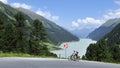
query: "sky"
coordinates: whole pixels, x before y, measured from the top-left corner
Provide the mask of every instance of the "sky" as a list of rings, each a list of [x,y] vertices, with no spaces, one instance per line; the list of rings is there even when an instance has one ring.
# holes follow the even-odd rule
[[[97,28],[106,21],[110,19],[117,18],[119,18],[120,16],[120,0],[0,0],[1,1],[12,6],[13,7],[17,8],[20,7],[31,10],[32,11],[38,14],[43,16],[48,19],[65,28],[66,29],[73,31],[71,30],[77,30],[88,29],[92,31],[93,30]]]

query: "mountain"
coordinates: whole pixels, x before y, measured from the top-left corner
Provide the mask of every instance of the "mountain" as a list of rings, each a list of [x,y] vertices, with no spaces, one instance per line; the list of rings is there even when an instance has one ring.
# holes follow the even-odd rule
[[[94,44],[90,44],[87,49],[85,56],[86,59],[89,60],[99,61],[110,62],[120,63],[120,57],[119,59],[120,55],[120,24],[119,24],[113,28],[112,31],[105,35],[103,38],[98,41],[96,41],[98,42]]]
[[[47,31],[48,37],[51,41],[52,40],[53,43],[58,44],[63,42],[72,41],[78,40],[78,38],[77,37],[73,35],[69,32],[56,24],[53,22],[35,13],[26,9],[22,8],[18,8],[16,9],[31,17],[33,20],[38,19],[43,22],[43,24],[45,27]]]
[[[111,54],[114,61],[116,62],[120,62],[120,57],[119,59],[120,55],[120,24],[118,24],[114,29],[103,38],[107,43],[107,44],[110,49]]]
[[[107,21],[102,25],[98,28],[96,29],[87,36],[89,38],[94,39],[92,40],[97,40],[97,41],[101,39],[108,33],[117,25],[120,23],[120,18],[115,18],[117,19],[111,19]]]
[[[120,24],[118,24],[114,29],[103,38],[104,39],[106,40],[108,45],[111,47],[115,45],[120,45]]]
[[[1,14],[4,18],[5,23],[6,22],[15,23],[15,21],[16,21],[14,17],[16,13],[17,14],[19,11],[13,8],[8,5],[5,4],[0,1],[0,16]],[[25,20],[29,23],[27,24],[32,24],[30,23],[34,21],[28,16],[26,14],[25,16],[27,20]]]
[[[55,22],[50,21],[43,17],[39,15],[38,15],[35,13],[25,9],[21,8],[16,9],[9,6],[10,5],[3,4],[1,1],[0,3],[0,14],[6,19],[3,21],[8,22],[15,23],[15,17],[14,19],[15,13],[16,15],[19,11],[20,12],[24,13],[25,16],[27,20],[26,20],[28,25],[31,25],[33,22],[33,20],[38,19],[43,22],[43,24],[47,32],[48,39],[54,44],[56,45],[62,43],[62,42],[75,41],[80,40],[78,38],[70,33],[66,30],[54,23]]]
[[[109,47],[109,53],[110,51],[112,60],[110,61],[119,63],[120,61],[120,57],[119,59],[120,55],[120,24],[117,25],[117,26],[112,29],[112,31],[107,34],[101,39],[96,43],[98,44],[102,44],[100,45],[106,46],[102,43],[99,42],[104,41],[107,45],[108,49]]]
[[[70,30],[71,33],[80,38],[86,38],[91,31],[92,33],[92,30],[86,28],[79,30],[80,29]]]

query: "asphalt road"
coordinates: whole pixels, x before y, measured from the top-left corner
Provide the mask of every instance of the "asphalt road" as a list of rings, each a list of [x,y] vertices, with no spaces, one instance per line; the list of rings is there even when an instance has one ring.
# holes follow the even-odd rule
[[[120,68],[120,64],[116,64],[104,63],[97,62],[85,61],[78,61],[80,62],[74,61],[62,60],[54,59],[50,58],[52,59],[40,58],[0,58],[0,68]]]

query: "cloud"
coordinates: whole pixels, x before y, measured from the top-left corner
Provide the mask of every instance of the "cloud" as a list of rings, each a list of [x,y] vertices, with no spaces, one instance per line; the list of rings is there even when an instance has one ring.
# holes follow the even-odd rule
[[[101,20],[95,19],[91,17],[87,17],[84,19],[78,19],[72,22],[71,29],[76,29],[80,30],[85,29],[92,29],[93,31],[93,29],[98,27],[104,22]]]
[[[48,19],[53,21],[57,21],[59,18],[59,16],[55,16],[50,13],[50,11],[43,11],[39,9],[36,11],[34,12]],[[23,8],[31,10],[32,8],[32,6],[30,5],[28,5],[24,3],[13,3],[10,5],[16,8],[22,7]],[[44,8],[48,9],[47,8],[46,5]]]
[[[53,15],[48,11],[43,11],[39,9],[35,12],[38,14],[48,19],[53,21],[57,21],[59,18],[59,16],[55,16]]]
[[[24,3],[13,3],[10,5],[16,8],[23,7],[21,8],[30,9],[33,7]]]
[[[120,0],[117,0],[113,2],[116,3],[114,4],[120,5]]]
[[[72,26],[70,26],[74,28],[75,27],[79,27],[79,23],[74,21],[72,22]]]
[[[120,9],[115,9],[117,10],[108,10],[106,14],[104,15],[103,16],[104,20],[106,21],[110,19],[119,18],[120,18]]]
[[[2,2],[6,4],[8,3],[8,0],[0,0]]]
[[[87,17],[83,19],[79,19],[72,21],[71,28],[70,30],[74,30],[78,29],[76,30],[88,29],[93,30],[97,28],[108,20],[111,19],[120,18],[120,9],[115,9],[117,10],[107,10],[105,14],[103,15],[102,15],[101,19],[96,19],[91,17]]]
[[[93,18],[91,17],[87,17],[84,19],[80,19],[82,20],[78,19],[78,22],[86,24],[99,24],[97,25],[101,24],[101,21]]]
[[[52,16],[53,21],[54,20],[58,20],[59,18],[59,16]]]

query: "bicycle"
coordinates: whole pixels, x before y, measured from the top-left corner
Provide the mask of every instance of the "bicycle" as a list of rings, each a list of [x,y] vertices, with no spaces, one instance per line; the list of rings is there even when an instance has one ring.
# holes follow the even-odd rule
[[[72,55],[68,57],[68,60],[73,61],[79,61],[80,60],[80,56],[79,56]]]

